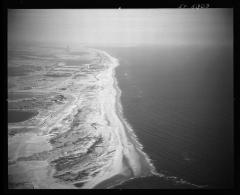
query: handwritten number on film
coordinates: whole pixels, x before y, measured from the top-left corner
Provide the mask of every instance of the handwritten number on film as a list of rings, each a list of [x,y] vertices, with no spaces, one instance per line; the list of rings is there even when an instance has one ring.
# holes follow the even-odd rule
[[[210,6],[210,4],[194,4],[191,6],[189,6],[185,4],[182,4],[178,7],[181,8],[209,8]]]

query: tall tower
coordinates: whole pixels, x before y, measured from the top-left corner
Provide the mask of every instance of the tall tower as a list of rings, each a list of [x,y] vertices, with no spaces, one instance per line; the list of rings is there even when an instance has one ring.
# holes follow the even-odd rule
[[[70,53],[70,49],[68,45],[66,48],[66,52],[69,53]]]

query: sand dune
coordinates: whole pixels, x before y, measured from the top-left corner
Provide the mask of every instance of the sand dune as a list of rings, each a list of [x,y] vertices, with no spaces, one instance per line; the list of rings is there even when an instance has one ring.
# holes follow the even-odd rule
[[[142,145],[138,142],[134,132],[124,118],[120,100],[121,92],[118,86],[115,76],[115,68],[119,65],[118,60],[103,51],[88,48],[89,56],[94,57],[91,64],[82,65],[71,70],[72,77],[62,78],[53,78],[59,80],[56,85],[51,85],[52,79],[43,84],[45,86],[44,94],[58,93],[62,95],[49,95],[55,103],[48,108],[44,109],[38,109],[39,115],[31,123],[28,121],[20,123],[9,124],[9,129],[18,127],[27,128],[30,124],[37,130],[23,134],[19,131],[16,135],[9,137],[9,151],[10,161],[9,170],[10,182],[14,188],[85,188],[89,189],[94,188],[108,188],[121,183],[131,178],[149,176],[155,173],[155,169],[147,156],[142,150]],[[63,53],[60,60],[78,59],[77,55]],[[41,86],[28,90],[32,93],[41,93],[42,89]],[[86,77],[73,77],[80,72]],[[56,68],[52,67],[50,72],[58,71],[58,64]],[[42,98],[44,102],[50,98]],[[63,88],[67,90],[64,91],[58,91]],[[60,101],[56,97],[64,99]],[[21,90],[14,89],[16,92]]]

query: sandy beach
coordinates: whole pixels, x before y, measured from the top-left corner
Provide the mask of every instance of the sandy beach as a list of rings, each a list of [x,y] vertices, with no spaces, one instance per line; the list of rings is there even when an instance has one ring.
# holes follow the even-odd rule
[[[86,187],[102,188],[103,187],[110,187],[123,182],[129,179],[137,177],[142,177],[151,175],[155,171],[154,167],[147,156],[142,150],[140,143],[136,139],[133,130],[132,131],[125,120],[124,122],[123,114],[120,97],[121,97],[121,92],[118,86],[117,81],[115,75],[115,68],[119,65],[118,60],[112,57],[105,52],[97,50],[104,54],[110,60],[108,73],[104,75],[105,79],[107,77],[109,81],[108,87],[108,92],[102,95],[101,100],[103,103],[104,112],[111,124],[111,133],[116,137],[115,146],[117,150],[114,157],[112,162],[109,166],[108,171],[104,171],[104,174],[100,176],[90,183]]]

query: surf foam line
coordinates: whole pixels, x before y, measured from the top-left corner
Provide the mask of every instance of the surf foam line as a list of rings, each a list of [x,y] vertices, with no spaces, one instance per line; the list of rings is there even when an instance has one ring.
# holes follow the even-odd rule
[[[127,180],[127,181],[135,179],[140,178],[144,178],[152,176],[156,176],[173,182],[177,184],[185,184],[198,188],[204,188],[208,186],[206,185],[200,185],[194,184],[183,179],[175,176],[171,176],[161,173],[158,172],[149,156],[144,152],[144,148],[142,144],[140,143],[139,139],[135,133],[132,126],[130,124],[124,115],[124,112],[121,100],[122,91],[120,90],[116,76],[116,67],[120,65],[119,61],[118,59],[113,57],[105,51],[97,49],[92,49],[98,52],[102,53],[109,58],[112,63],[113,61],[113,70],[112,74],[114,81],[114,89],[115,87],[117,93],[116,98],[116,105],[117,115],[122,123],[123,123],[125,131],[130,135],[131,139],[131,141],[133,141],[135,146],[138,151],[146,160],[151,170],[151,175],[144,175],[136,177],[132,177]],[[122,181],[118,183],[108,187],[108,188],[112,188],[122,184],[126,182],[126,181]]]
[[[157,171],[153,163],[151,158],[143,151],[144,149],[143,145],[140,143],[139,139],[134,132],[133,128],[124,116],[123,106],[122,105],[121,100],[121,96],[122,92],[119,87],[118,82],[115,76],[115,70],[114,72],[114,77],[118,94],[118,100],[117,100],[119,112],[121,116],[120,115],[120,119],[124,124],[127,128],[126,129],[130,134],[131,132],[131,137],[135,143],[138,147],[137,149],[145,158],[149,164],[151,168],[151,173],[155,176],[166,179],[167,180],[175,182],[173,183],[181,184],[185,184],[190,185],[197,188],[203,188],[207,187],[206,185],[202,186],[200,185],[194,184],[183,179],[175,176],[168,176],[162,173],[157,172]],[[145,178],[150,176],[142,176],[140,177],[132,177],[127,181],[139,178]],[[125,181],[124,181],[119,184],[118,185],[125,183]],[[118,186],[116,185],[115,185],[109,188],[115,187]]]

